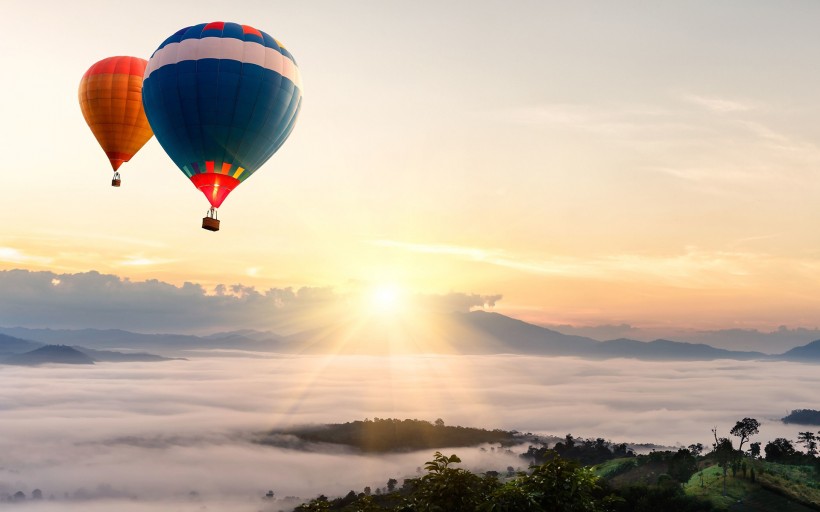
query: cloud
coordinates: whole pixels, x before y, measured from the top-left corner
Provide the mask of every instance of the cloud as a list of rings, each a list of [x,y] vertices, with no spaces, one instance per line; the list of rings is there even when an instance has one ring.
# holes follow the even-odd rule
[[[296,424],[344,422],[369,417],[444,419],[447,424],[510,429],[563,436],[602,437],[620,442],[708,443],[713,424],[726,433],[736,420],[750,415],[764,423],[758,441],[795,436],[799,429],[776,422],[791,409],[813,406],[820,379],[813,365],[726,361],[697,362],[585,361],[574,358],[495,356],[368,356],[290,356],[259,359],[207,358],[157,363],[102,364],[89,368],[57,367],[30,368],[1,367],[4,385],[0,390],[4,420],[0,425],[0,493],[39,489],[58,498],[54,503],[28,504],[36,512],[117,510],[146,512],[201,510],[255,512],[263,506],[260,496],[270,488],[279,496],[341,495],[367,486],[383,488],[387,479],[412,477],[432,453],[424,452],[378,456],[353,454],[344,450],[301,452],[249,443],[251,433]],[[485,470],[525,465],[516,455],[457,447],[466,467]]]
[[[29,255],[19,249],[11,247],[0,247],[0,262],[17,264],[24,263],[28,263],[47,264],[51,262],[51,258],[38,257]]]
[[[746,112],[756,109],[753,105],[739,101],[722,98],[704,96],[690,93],[681,95],[682,99],[688,102],[708,109],[712,111],[721,113],[738,112]]]
[[[625,253],[583,258],[559,255],[537,258],[500,249],[407,242],[391,240],[374,240],[373,244],[390,249],[448,257],[487,264],[532,274],[607,281],[643,282],[660,283],[684,289],[732,287],[748,288],[754,280],[766,276],[772,268],[791,268],[805,279],[814,280],[820,265],[812,259],[790,258],[749,251],[733,250],[708,250],[693,246],[684,247],[681,251],[669,254],[647,254]]]
[[[186,332],[209,333],[219,330],[251,329],[295,331],[316,328],[324,323],[350,314],[357,301],[353,300],[360,290],[342,294],[330,288],[315,287],[258,289],[241,284],[219,284],[209,291],[199,284],[187,282],[179,286],[157,280],[136,281],[96,272],[65,274],[19,270],[0,271],[0,325],[25,327],[126,329],[144,332]],[[462,293],[452,293],[441,295],[415,295],[411,297],[414,307],[437,312],[467,311],[476,307],[492,307],[502,296]]]

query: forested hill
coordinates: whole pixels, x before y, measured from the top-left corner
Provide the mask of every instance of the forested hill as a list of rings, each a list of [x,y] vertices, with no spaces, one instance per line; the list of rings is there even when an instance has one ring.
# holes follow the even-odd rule
[[[790,423],[808,425],[820,425],[820,411],[809,409],[800,409],[796,410],[792,410],[791,413],[782,419],[783,423]]]
[[[282,436],[293,436],[304,442],[340,444],[350,446],[365,452],[377,453],[471,446],[486,443],[513,443],[521,439],[516,437],[516,433],[502,430],[488,430],[457,426],[445,426],[441,419],[432,424],[428,421],[411,419],[376,419],[344,423],[304,427],[285,430],[276,430],[266,433],[257,440],[260,444],[278,445],[282,444]]]

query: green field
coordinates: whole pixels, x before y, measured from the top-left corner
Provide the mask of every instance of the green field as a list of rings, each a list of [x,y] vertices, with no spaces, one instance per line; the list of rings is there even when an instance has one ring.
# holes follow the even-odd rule
[[[709,501],[721,510],[743,511],[809,512],[820,509],[820,492],[813,467],[791,466],[768,463],[764,461],[755,461],[756,482],[752,483],[748,476],[744,479],[739,471],[736,478],[729,471],[726,481],[726,496],[722,496],[723,488],[723,476],[722,469],[716,466],[707,467],[694,475],[684,487],[686,493]]]

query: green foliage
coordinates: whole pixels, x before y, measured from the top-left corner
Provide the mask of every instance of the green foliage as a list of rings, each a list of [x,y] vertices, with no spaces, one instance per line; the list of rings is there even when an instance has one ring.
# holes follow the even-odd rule
[[[698,469],[697,460],[695,456],[687,449],[681,448],[668,460],[668,473],[672,478],[678,482],[683,483],[687,482]]]
[[[786,462],[794,459],[797,453],[792,444],[788,439],[782,438],[777,438],[766,445],[764,449],[767,461],[780,462]]]
[[[406,480],[401,489],[378,496],[356,495],[351,492],[346,497],[330,500],[321,496],[296,508],[297,512],[336,510],[351,512],[395,511],[402,512],[610,512],[618,501],[614,496],[607,496],[591,469],[579,467],[577,463],[555,455],[544,464],[532,467],[530,473],[521,473],[503,484],[494,474],[480,476],[455,465],[461,462],[455,454],[448,456],[436,451],[433,458],[425,464],[426,474],[418,478]]]
[[[601,438],[591,439],[575,438],[571,434],[567,434],[564,441],[556,443],[552,449],[545,445],[539,447],[530,446],[527,452],[521,456],[536,464],[541,464],[547,461],[554,452],[562,457],[578,461],[584,465],[591,465],[600,464],[613,458],[630,457],[635,455],[625,443],[614,444]]]
[[[466,470],[449,466],[462,461],[454,454],[448,457],[436,451],[432,461],[428,461],[424,466],[428,473],[414,482],[412,494],[405,499],[402,510],[418,512],[443,512],[455,510],[476,510],[484,502],[496,479],[484,479]]]

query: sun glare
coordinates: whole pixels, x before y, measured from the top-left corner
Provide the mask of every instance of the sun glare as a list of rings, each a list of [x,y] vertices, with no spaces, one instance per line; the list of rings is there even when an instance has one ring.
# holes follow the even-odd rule
[[[399,312],[402,308],[403,304],[403,292],[399,287],[393,284],[381,284],[374,287],[369,293],[368,308],[371,312],[382,314],[391,314]]]

